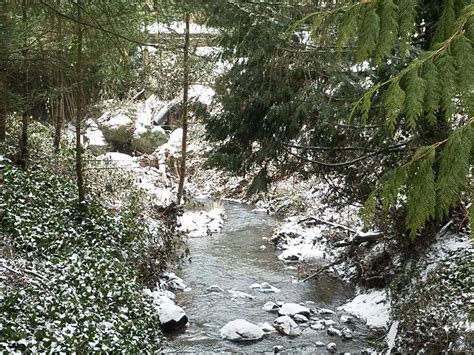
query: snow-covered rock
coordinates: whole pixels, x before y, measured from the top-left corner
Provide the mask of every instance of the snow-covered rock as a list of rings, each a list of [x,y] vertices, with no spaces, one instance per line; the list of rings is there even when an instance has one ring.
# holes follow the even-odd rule
[[[344,328],[342,331],[342,337],[347,340],[351,339],[353,338],[353,334],[351,330],[348,328]]]
[[[182,278],[178,277],[175,273],[171,272],[165,272],[163,275],[162,279],[160,281],[160,287],[163,288],[167,288],[187,292],[191,291],[191,288],[187,286]]]
[[[308,318],[301,314],[295,314],[293,318],[296,321],[294,322],[301,323],[307,323],[309,321]]]
[[[331,326],[327,330],[327,334],[333,336],[342,336],[342,334],[341,330],[335,328]]]
[[[186,314],[182,308],[176,305],[172,299],[175,295],[168,291],[152,291],[148,289],[144,289],[144,294],[152,298],[156,307],[157,311],[160,321],[160,326],[164,332],[173,331],[181,328],[185,326],[188,322],[188,318]]]
[[[353,322],[353,318],[351,317],[346,315],[342,315],[340,318],[340,322],[343,323],[351,323]]]
[[[220,331],[221,338],[233,341],[254,341],[262,339],[264,335],[264,331],[258,326],[247,321],[243,319],[238,319],[227,323]]]
[[[387,299],[387,295],[385,290],[374,290],[360,294],[351,301],[338,308],[339,309],[354,315],[366,321],[367,325],[375,327],[386,327],[389,321],[390,307],[390,303]]]
[[[225,292],[220,286],[216,285],[213,285],[209,286],[206,290],[211,293],[223,293]]]
[[[293,303],[285,303],[278,311],[279,315],[283,316],[287,315],[292,317],[298,314],[304,315],[305,317],[309,317],[310,315],[310,309],[306,307],[299,304]]]
[[[276,303],[269,301],[264,305],[262,309],[267,312],[277,313],[280,308]]]
[[[334,343],[330,343],[326,345],[328,346],[326,347],[328,351],[332,352],[336,352],[337,350],[337,345]]]
[[[127,115],[123,113],[112,113],[107,111],[97,120],[100,128],[105,137],[108,142],[116,144],[124,144],[130,141],[132,138],[135,128],[133,120]]]
[[[263,323],[259,323],[258,325],[262,330],[265,333],[271,333],[276,332],[276,329],[271,325],[267,322]]]
[[[274,345],[272,349],[274,353],[278,353],[282,351],[285,348],[281,345]]]
[[[335,321],[331,319],[327,320],[328,319],[323,319],[318,322],[326,326],[327,327],[332,326],[337,324],[336,321]]]
[[[280,291],[281,290],[277,288],[266,282],[262,282],[264,283],[255,283],[251,285],[250,286],[251,289],[256,289],[260,292],[265,293],[279,293]]]
[[[254,296],[251,295],[247,293],[231,289],[227,292],[234,298],[243,298],[254,299]]]
[[[316,323],[311,325],[311,329],[318,330],[323,330],[325,329],[325,325],[319,322]]]
[[[324,315],[333,315],[336,313],[332,310],[323,308],[319,310],[319,314]]]
[[[165,303],[159,307],[158,312],[159,317],[160,321],[160,325],[163,331],[171,331],[179,329],[183,327],[187,324],[188,320],[187,316],[182,308],[174,304]]]
[[[165,131],[160,127],[156,126],[150,129],[143,128],[135,130],[131,142],[132,148],[142,153],[149,154],[153,153],[159,146],[167,142],[168,138]]]
[[[302,332],[300,327],[299,327],[295,321],[288,316],[284,316],[278,317],[274,322],[274,327],[281,333],[285,335],[292,336],[297,336],[301,335]]]

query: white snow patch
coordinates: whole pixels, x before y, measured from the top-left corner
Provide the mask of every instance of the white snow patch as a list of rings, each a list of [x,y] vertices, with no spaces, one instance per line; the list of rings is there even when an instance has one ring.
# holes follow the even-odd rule
[[[360,294],[351,301],[338,308],[339,309],[354,315],[366,321],[368,326],[379,327],[386,327],[389,320],[390,308],[390,304],[387,298],[387,294],[385,290],[374,290]]]
[[[179,230],[185,232],[188,236],[193,237],[201,237],[209,235],[218,232],[222,229],[224,221],[224,210],[220,208],[215,208],[209,211],[201,211],[193,212],[189,211],[184,213],[183,215],[179,217],[179,221],[180,225]]]

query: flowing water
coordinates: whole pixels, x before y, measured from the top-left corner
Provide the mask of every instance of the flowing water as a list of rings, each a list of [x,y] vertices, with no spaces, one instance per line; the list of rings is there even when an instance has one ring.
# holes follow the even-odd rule
[[[223,230],[219,233],[205,238],[190,238],[189,243],[191,261],[185,265],[179,274],[192,289],[192,291],[178,293],[176,302],[185,309],[190,321],[186,329],[176,334],[168,335],[164,344],[164,352],[222,352],[226,351],[251,353],[258,352],[272,352],[273,345],[282,345],[285,351],[327,352],[325,347],[316,347],[315,342],[331,343],[336,342],[339,351],[359,352],[368,345],[362,334],[365,330],[361,325],[353,324],[348,326],[354,331],[354,339],[343,341],[340,337],[327,335],[326,330],[318,331],[302,326],[303,333],[300,337],[291,338],[274,333],[267,336],[262,341],[247,343],[234,343],[220,338],[219,331],[227,322],[241,318],[253,323],[268,322],[272,324],[277,315],[263,311],[262,306],[269,301],[280,301],[297,303],[311,301],[318,307],[329,308],[334,310],[353,296],[354,290],[350,285],[328,276],[323,276],[305,283],[296,283],[292,282],[297,276],[297,271],[285,269],[285,264],[277,259],[278,253],[268,244],[263,241],[262,237],[270,237],[278,220],[262,212],[253,211],[251,207],[236,203],[226,202],[225,207],[227,215]],[[227,292],[211,293],[206,289],[212,285],[217,285],[226,291],[231,289],[251,294],[255,299],[234,298]],[[280,289],[281,293],[261,293],[248,287],[252,284],[266,282]],[[262,244],[268,245],[264,251],[259,248]],[[335,321],[339,319],[339,314],[332,317]],[[347,325],[335,326],[340,328]]]

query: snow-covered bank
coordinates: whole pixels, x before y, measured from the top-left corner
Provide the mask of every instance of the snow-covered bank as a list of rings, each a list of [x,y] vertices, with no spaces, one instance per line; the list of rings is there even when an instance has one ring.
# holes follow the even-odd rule
[[[218,232],[222,229],[224,222],[224,216],[225,214],[223,208],[214,208],[208,211],[186,211],[183,215],[179,217],[179,223],[180,225],[179,230],[185,233],[190,237],[203,237]]]
[[[390,301],[387,297],[386,290],[371,290],[367,292],[361,292],[351,301],[338,308],[351,314],[365,321],[367,325],[380,328],[384,328],[388,326],[390,315]]]

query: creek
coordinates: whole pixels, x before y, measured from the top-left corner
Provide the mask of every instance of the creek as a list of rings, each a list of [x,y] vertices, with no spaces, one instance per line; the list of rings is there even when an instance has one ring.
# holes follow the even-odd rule
[[[327,344],[331,342],[336,343],[338,352],[360,352],[368,346],[365,335],[367,328],[357,321],[350,324],[339,324],[340,312],[326,318],[336,321],[335,327],[340,329],[347,327],[351,329],[354,336],[352,340],[343,340],[338,336],[329,336],[326,330],[313,330],[308,325],[300,324],[303,331],[302,335],[292,338],[275,333],[267,335],[261,341],[236,343],[220,338],[219,330],[229,321],[241,318],[256,324],[266,322],[272,324],[278,315],[261,310],[267,301],[277,301],[297,303],[306,302],[308,307],[326,308],[335,310],[354,295],[354,288],[349,284],[327,275],[322,275],[305,283],[293,281],[297,279],[297,271],[277,259],[278,252],[261,238],[270,238],[278,219],[263,212],[255,211],[249,206],[233,202],[225,202],[226,218],[222,231],[207,237],[191,238],[187,242],[190,250],[190,261],[185,263],[178,274],[193,290],[176,294],[176,303],[184,308],[189,318],[189,323],[185,330],[165,336],[163,352],[271,352],[274,345],[282,345],[285,352],[291,351],[326,352],[326,347],[317,347],[316,342]],[[250,289],[250,284],[266,282],[279,289],[280,293],[262,293],[255,289]],[[252,295],[255,299],[243,298],[233,298],[229,290],[241,291]],[[213,285],[218,285],[224,292],[209,292],[208,288]],[[266,249],[261,250],[261,245],[266,245]]]

